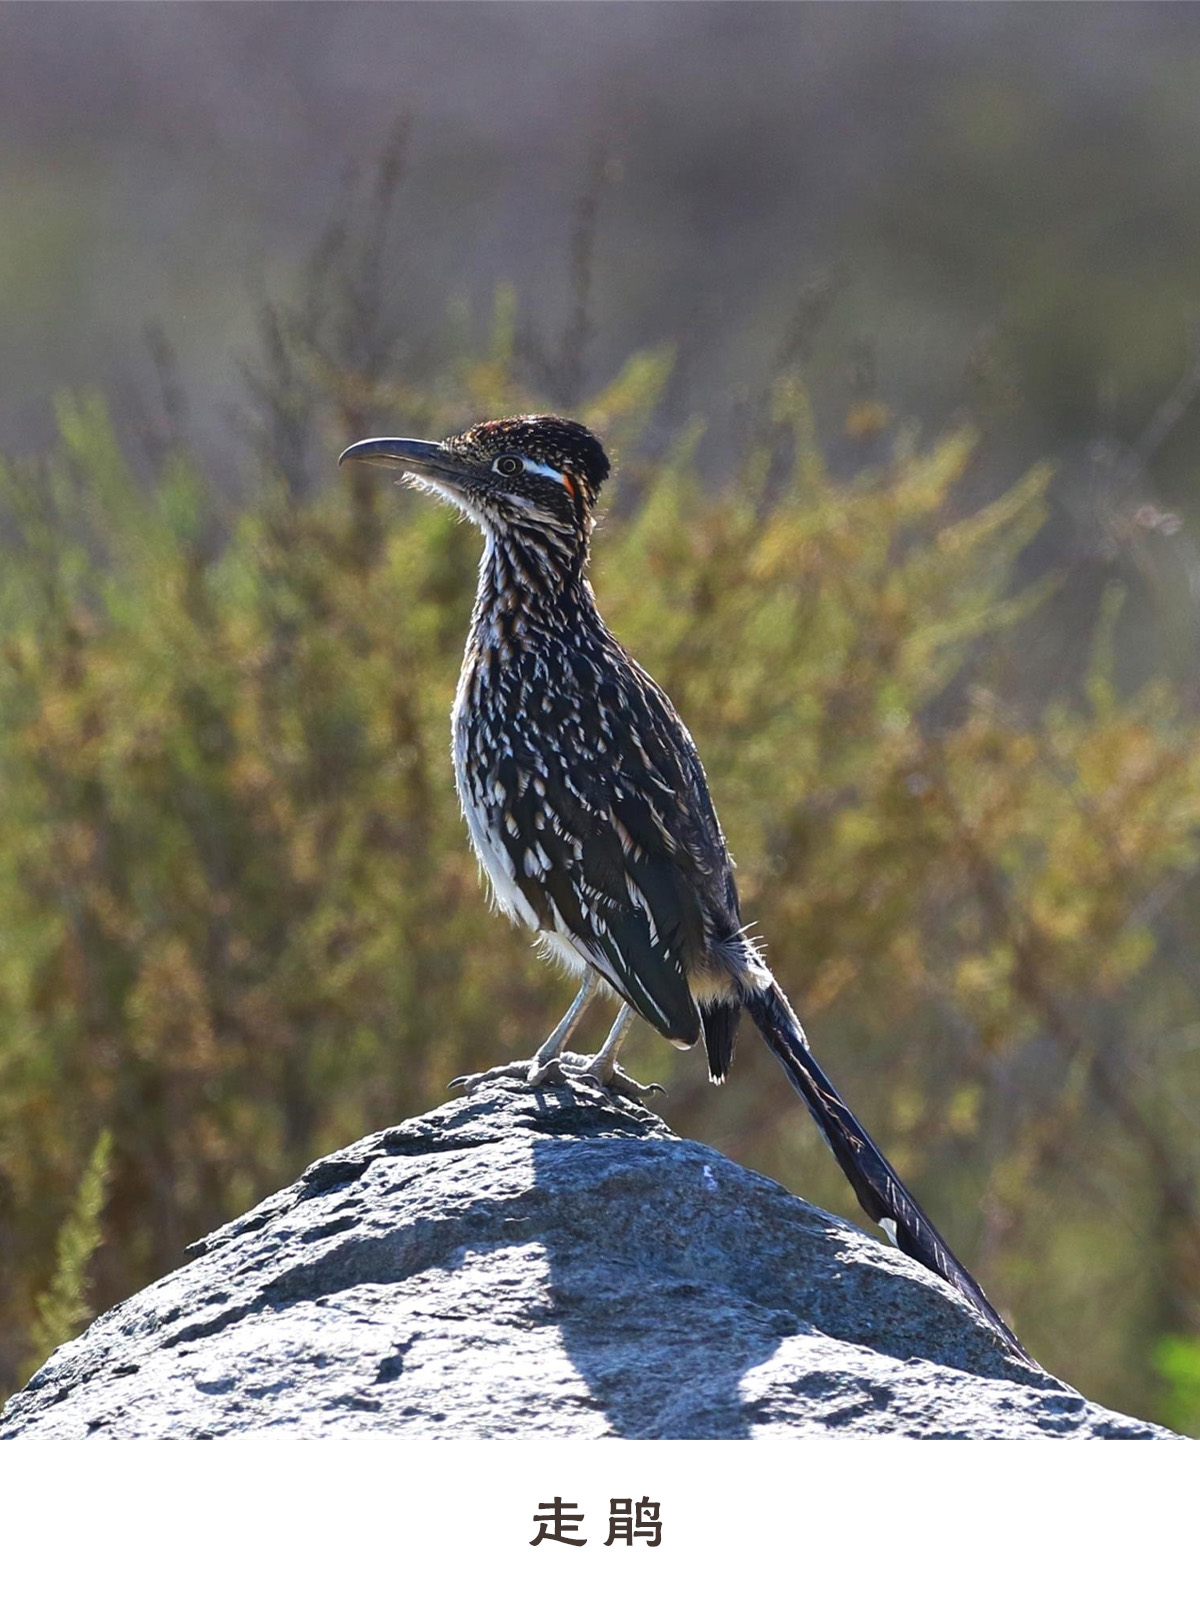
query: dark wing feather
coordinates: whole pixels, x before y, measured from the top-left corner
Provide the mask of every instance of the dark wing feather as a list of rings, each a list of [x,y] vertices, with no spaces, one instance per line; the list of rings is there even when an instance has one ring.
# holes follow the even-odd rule
[[[594,764],[564,755],[545,757],[536,784],[513,760],[498,767],[516,830],[500,829],[515,880],[545,931],[567,930],[575,944],[634,1009],[669,1039],[691,1045],[699,1036],[700,1019],[684,970],[683,953],[695,915],[677,871],[659,844],[657,858],[631,848],[630,835],[618,820],[611,775],[606,784]]]
[[[512,824],[496,818],[493,835],[505,847],[516,882],[544,931],[563,929],[637,1012],[667,1037],[688,1045],[699,1039],[701,1020],[687,977],[705,962],[712,939],[728,936],[738,925],[731,864],[693,743],[663,692],[608,634],[602,661],[574,655],[561,683],[525,679],[520,697],[537,697],[539,727],[555,728],[555,735],[525,749],[520,714],[509,717],[510,751],[493,766]]]

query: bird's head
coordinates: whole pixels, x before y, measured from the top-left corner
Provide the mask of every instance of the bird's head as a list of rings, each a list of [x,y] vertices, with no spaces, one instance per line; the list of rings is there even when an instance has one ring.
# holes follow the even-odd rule
[[[484,422],[444,441],[374,438],[355,443],[342,453],[339,461],[367,461],[402,470],[401,482],[435,493],[459,507],[486,530],[530,523],[586,540],[597,495],[609,471],[609,461],[599,440],[580,423],[545,414]]]

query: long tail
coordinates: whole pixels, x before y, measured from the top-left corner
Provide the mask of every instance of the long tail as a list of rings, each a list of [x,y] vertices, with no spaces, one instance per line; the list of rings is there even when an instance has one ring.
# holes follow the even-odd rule
[[[1009,1351],[1032,1367],[1037,1366],[948,1246],[823,1072],[808,1047],[804,1031],[781,988],[774,980],[769,988],[749,994],[744,1003],[762,1037],[805,1102],[869,1218],[894,1232],[895,1243],[902,1251],[935,1272],[967,1298],[991,1326]]]

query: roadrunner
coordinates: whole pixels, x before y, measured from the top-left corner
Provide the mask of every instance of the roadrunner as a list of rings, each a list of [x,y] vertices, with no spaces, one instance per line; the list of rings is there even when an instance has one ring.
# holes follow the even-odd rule
[[[1012,1354],[1030,1359],[838,1094],[810,1052],[802,1026],[742,922],[731,860],[694,743],[667,696],[609,632],[586,577],[594,507],[610,465],[600,441],[580,423],[551,416],[526,416],[484,423],[448,440],[368,439],[350,446],[340,460],[377,462],[403,472],[399,482],[441,496],[478,525],[484,539],[478,586],[453,713],[453,753],[458,792],[474,846],[502,912],[529,929],[582,980],[576,999],[525,1071],[529,1084],[561,1083],[583,1072],[613,1091],[640,1096],[648,1092],[621,1071],[616,1054],[635,1013],[683,1050],[703,1037],[712,1081],[726,1079],[741,1013],[747,1013],[811,1112],[864,1209],[898,1247],[957,1288],[983,1316]],[[590,1002],[605,987],[623,1002],[609,1038],[582,1069],[561,1056]],[[455,1081],[470,1089],[490,1073]]]

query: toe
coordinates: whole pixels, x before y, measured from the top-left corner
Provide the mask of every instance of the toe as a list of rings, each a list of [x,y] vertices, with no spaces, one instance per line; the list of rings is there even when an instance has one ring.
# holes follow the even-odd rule
[[[531,1087],[560,1086],[566,1082],[562,1061],[557,1057],[552,1057],[544,1062],[536,1060],[525,1075],[525,1083]]]
[[[603,1086],[610,1092],[622,1095],[643,1102],[656,1093],[666,1095],[666,1090],[661,1084],[655,1083],[644,1085],[631,1078],[619,1068],[615,1068]]]

